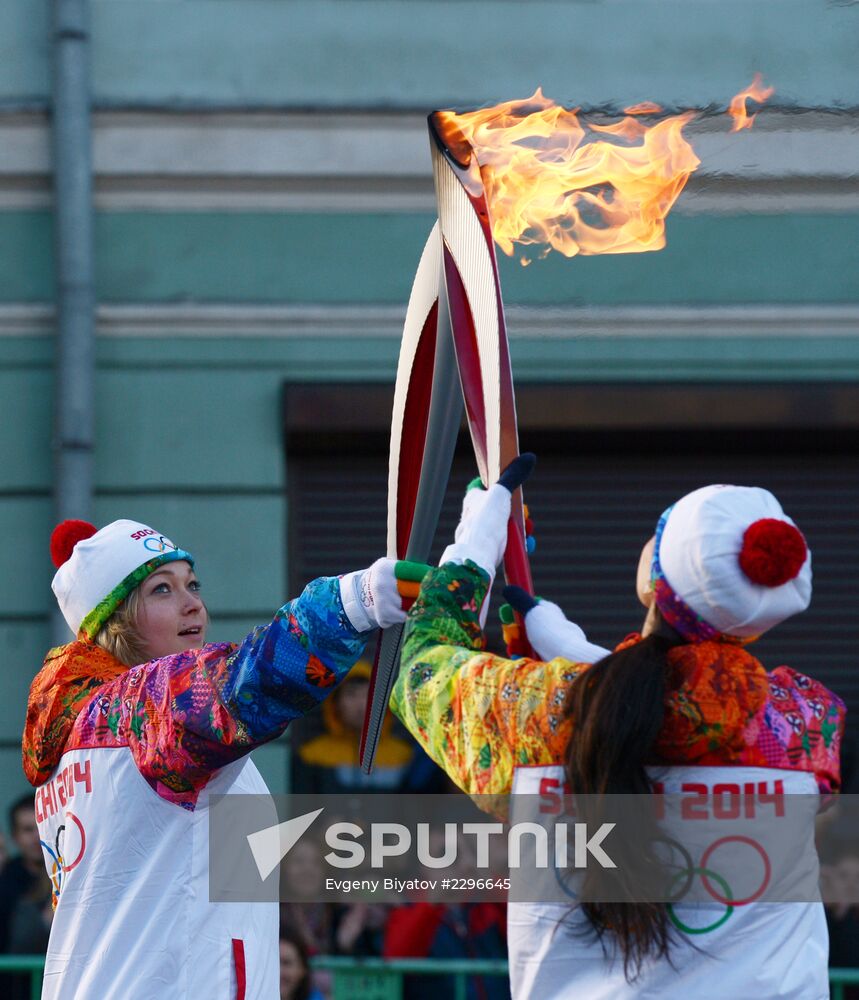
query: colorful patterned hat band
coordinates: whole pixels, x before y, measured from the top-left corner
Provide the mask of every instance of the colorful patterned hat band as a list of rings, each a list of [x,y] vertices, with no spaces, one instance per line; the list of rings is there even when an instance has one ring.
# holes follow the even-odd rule
[[[97,531],[93,525],[80,521],[66,521],[56,527],[51,540],[51,552],[57,571],[52,582],[52,588],[64,617],[72,632],[80,638],[91,640],[133,590],[147,577],[165,563],[183,560],[194,566],[193,557],[157,531],[142,523],[128,520],[117,520]]]
[[[651,568],[651,580],[656,604],[666,623],[685,639],[690,642],[715,641],[744,645],[755,640],[757,635],[743,639],[722,633],[709,624],[676,593],[665,577],[660,562],[660,550],[663,533],[669,516],[674,508],[673,504],[661,515],[656,529],[654,550]]]
[[[194,565],[193,557],[182,549],[173,549],[155,557],[138,567],[126,577],[91,611],[85,616],[78,630],[78,636],[83,639],[92,640],[132,591],[147,577],[162,565],[171,561],[184,560]]]

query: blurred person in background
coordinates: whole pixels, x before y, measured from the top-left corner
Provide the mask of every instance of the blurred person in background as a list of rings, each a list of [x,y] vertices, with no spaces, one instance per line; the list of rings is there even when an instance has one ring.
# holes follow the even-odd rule
[[[344,904],[322,900],[326,871],[322,856],[323,848],[306,836],[293,846],[281,862],[281,926],[290,928],[290,932],[301,940],[310,955],[334,955],[379,956],[382,951],[382,934],[387,916],[387,907],[360,900]],[[313,973],[313,983],[324,992],[330,989],[330,975],[321,971]]]
[[[419,890],[413,894],[413,902],[392,906],[385,927],[383,953],[385,958],[482,959],[507,959],[505,901],[490,900],[475,902],[455,900],[432,902],[419,898],[423,894]],[[435,1000],[439,995],[450,996],[456,991],[454,977],[410,975],[405,978],[405,992],[410,1000]],[[510,994],[507,975],[494,976],[469,976],[466,981],[466,1000],[508,1000]],[[445,876],[452,879],[476,877],[476,854],[471,838],[461,833],[457,840],[455,860],[444,868]],[[434,858],[445,854],[446,834],[443,828],[437,827],[429,831],[428,851]]]
[[[841,969],[859,969],[859,805],[855,796],[842,796],[836,808],[828,812],[835,817],[825,827],[819,840],[821,864],[821,891],[824,902],[829,938],[829,967]],[[844,1000],[857,1000],[859,996],[859,984],[844,984]]]
[[[842,845],[830,862],[822,867],[822,881],[830,943],[830,966],[837,968],[859,968],[859,846],[853,843]],[[859,996],[859,986],[853,992]]]
[[[288,926],[281,927],[279,946],[280,964],[280,1000],[323,1000],[323,993],[312,984],[308,953],[304,940]]]
[[[0,874],[0,954],[43,955],[47,948],[53,913],[51,883],[45,868],[32,795],[27,794],[13,803],[9,810],[9,830],[18,853],[5,864]],[[10,1000],[29,997],[29,975],[8,974],[0,978],[4,996]]]
[[[396,906],[391,910],[385,930],[383,956],[388,959],[407,958],[456,959],[506,959],[506,907],[503,903],[484,902],[445,903],[417,902]],[[455,989],[453,977],[434,975],[411,975],[406,978],[406,996],[411,1000],[433,1000],[440,996],[453,996]],[[470,975],[467,979],[466,994],[468,1000],[508,1000],[510,993],[507,975],[483,976]]]
[[[362,771],[359,758],[359,747],[370,684],[371,664],[365,660],[359,660],[330,699],[326,700],[321,709],[323,732],[301,745],[298,751],[292,789],[294,793],[337,794],[353,792],[396,792],[403,784],[416,751],[415,745],[391,732],[393,717],[386,713],[373,769],[369,775]]]
[[[280,898],[281,925],[290,927],[292,933],[300,937],[310,955],[333,954],[336,950],[336,904],[324,901],[320,898],[324,893],[325,866],[322,857],[322,847],[306,835],[293,846],[282,860],[280,866],[281,889]]]

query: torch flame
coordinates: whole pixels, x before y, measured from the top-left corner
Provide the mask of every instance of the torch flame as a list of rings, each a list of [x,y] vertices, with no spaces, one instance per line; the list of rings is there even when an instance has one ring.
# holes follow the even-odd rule
[[[752,82],[749,86],[735,96],[730,103],[728,111],[734,121],[731,131],[734,132],[752,127],[756,115],[747,113],[746,101],[750,98],[759,103],[766,101],[774,92],[774,87],[764,87],[762,83],[762,77],[760,73],[756,73]]]
[[[691,111],[648,125],[632,115],[651,113],[654,105],[636,105],[624,119],[608,125],[582,124],[577,114],[544,97],[539,88],[531,98],[463,114],[446,111],[437,113],[443,133],[461,132],[475,152],[492,217],[494,239],[505,254],[513,255],[515,244],[544,246],[566,255],[640,252],[661,249],[665,244],[665,218],[699,162],[681,129],[697,115]]]
[[[624,109],[624,114],[631,115],[639,114],[643,115],[648,114],[658,114],[663,110],[661,106],[651,101],[643,101],[635,104]]]
[[[623,119],[604,125],[580,121],[577,109],[567,110],[544,96],[539,87],[532,97],[466,113],[440,111],[434,116],[451,151],[461,152],[468,145],[475,154],[465,168],[473,181],[482,181],[491,214],[493,238],[504,253],[513,256],[515,244],[542,247],[541,257],[553,249],[566,256],[655,251],[665,246],[665,219],[700,161],[682,130],[699,115],[693,111],[669,116],[650,124],[641,117],[658,115],[663,109],[649,101],[627,107]],[[774,90],[762,87],[759,73],[751,85],[732,100],[729,112],[734,119],[734,131],[751,126],[754,116],[747,116],[745,99],[766,100]]]

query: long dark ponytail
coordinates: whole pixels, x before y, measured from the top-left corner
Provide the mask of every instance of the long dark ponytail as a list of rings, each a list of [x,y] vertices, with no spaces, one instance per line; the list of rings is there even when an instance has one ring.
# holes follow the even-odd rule
[[[609,655],[579,675],[570,688],[564,712],[572,720],[573,732],[566,749],[565,774],[575,796],[588,796],[591,804],[603,796],[649,794],[654,790],[644,765],[653,762],[653,748],[663,722],[665,696],[669,681],[668,649],[682,640],[661,622],[656,632],[633,645]],[[626,980],[635,980],[645,958],[670,958],[672,928],[666,903],[642,900],[642,889],[624,874],[625,867],[621,858],[612,894],[619,894],[623,902],[581,902],[581,907],[601,941],[607,934],[615,940],[623,956]],[[654,846],[659,839],[655,818],[649,809],[636,810],[635,845],[631,844],[628,830],[619,849],[636,852],[633,868],[641,872],[643,864],[651,873],[661,865]]]

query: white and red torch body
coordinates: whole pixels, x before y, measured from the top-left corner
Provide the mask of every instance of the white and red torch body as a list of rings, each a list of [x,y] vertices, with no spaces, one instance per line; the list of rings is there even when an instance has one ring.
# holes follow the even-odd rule
[[[455,151],[447,144],[436,115],[429,118],[432,159],[438,206],[444,277],[449,305],[450,321],[468,423],[479,472],[486,486],[496,482],[502,470],[519,454],[517,420],[510,356],[497,263],[486,197],[473,151],[462,141],[457,142]],[[504,566],[506,580],[532,592],[533,588],[525,541],[525,524],[521,489],[514,493]],[[469,158],[460,164],[457,155]]]
[[[479,473],[487,487],[496,481],[506,465],[518,455],[518,436],[512,375],[497,265],[486,199],[475,163],[470,172],[457,165],[438,130],[434,115],[429,123],[439,218],[425,245],[412,288],[404,328],[395,387],[389,460],[387,540],[388,557],[424,562],[428,558],[450,470],[463,401]],[[360,751],[362,769],[370,772],[387,705],[398,667],[402,625],[384,632],[373,671]],[[504,563],[506,580],[533,592],[525,539],[524,513],[521,490],[514,492]]]

